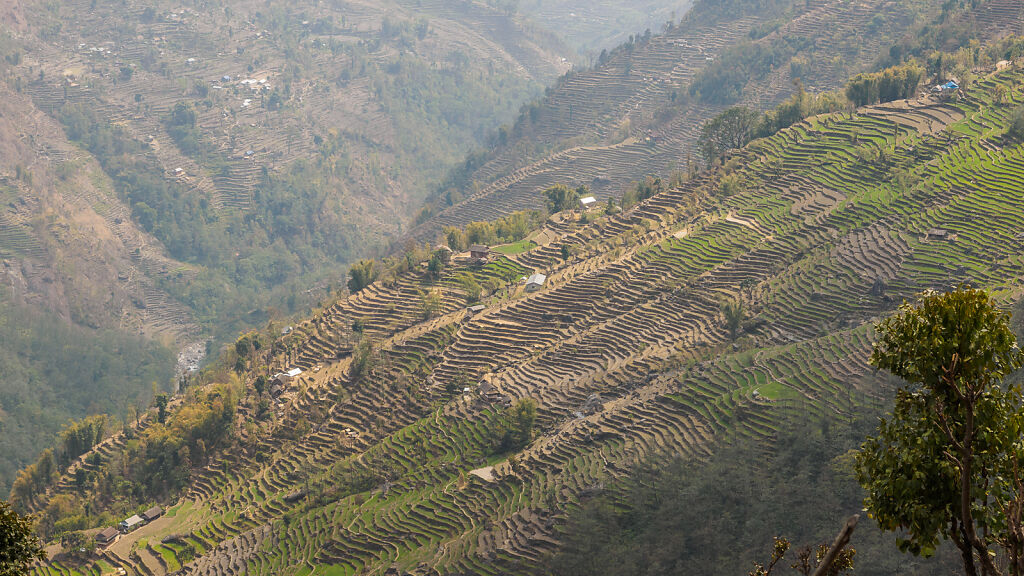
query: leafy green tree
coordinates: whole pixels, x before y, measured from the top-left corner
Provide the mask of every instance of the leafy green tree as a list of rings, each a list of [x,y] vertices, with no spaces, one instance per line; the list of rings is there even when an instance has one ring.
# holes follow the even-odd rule
[[[1005,376],[1022,365],[1022,354],[1008,325],[1009,314],[999,311],[984,291],[961,288],[947,293],[925,292],[916,305],[904,303],[897,314],[878,325],[879,338],[871,358],[871,364],[906,381],[898,391],[892,415],[879,423],[877,435],[867,439],[857,457],[858,479],[867,491],[866,508],[882,529],[899,532],[899,549],[927,557],[934,552],[941,538],[952,540],[960,552],[966,575],[1002,575],[996,564],[996,551],[1001,547],[1009,562],[1010,574],[1024,575],[1024,530],[1020,524],[1024,501],[1024,476],[1020,470],[1024,449],[1020,440],[1024,431],[1021,387],[1004,382]]]
[[[556,184],[543,191],[549,212],[554,213],[575,208],[580,198],[579,189],[573,190],[563,184]]]
[[[1020,106],[1013,111],[1008,131],[1008,135],[1018,141],[1024,141],[1024,106]]]
[[[374,260],[364,259],[353,264],[349,271],[350,278],[347,284],[350,292],[354,294],[364,289],[377,279],[379,272]]]
[[[155,396],[154,403],[158,410],[158,422],[165,423],[167,418],[167,409],[169,401],[169,396],[164,393]]]
[[[194,128],[197,122],[198,116],[194,106],[190,103],[184,102],[179,102],[173,107],[169,121],[172,126],[180,126],[190,128]]]
[[[429,319],[434,317],[440,312],[441,308],[442,300],[440,291],[436,290],[431,290],[431,291],[423,293],[421,297],[421,310],[423,319]]]
[[[498,429],[500,437],[499,444],[499,451],[519,450],[525,447],[533,438],[533,430],[537,413],[537,405],[535,400],[531,398],[522,398],[506,409],[502,415],[501,423]]]
[[[456,227],[445,227],[444,232],[447,244],[453,251],[463,251],[467,249],[469,245],[468,237],[465,231]]]
[[[33,517],[20,515],[12,509],[9,503],[0,500],[0,576],[20,576],[27,573],[30,565],[37,560],[44,560],[46,556],[40,541],[35,535],[33,529]]]
[[[431,257],[428,263],[428,273],[432,279],[436,280],[442,275],[444,268],[444,263],[439,255],[435,253]]]
[[[735,340],[745,315],[745,313],[742,302],[737,299],[732,301],[723,301],[721,305],[721,311],[725,321],[725,325],[729,333],[731,339]]]
[[[709,165],[729,150],[741,148],[745,145],[755,136],[762,115],[754,110],[742,106],[738,106],[729,109],[708,121],[702,127],[697,146],[701,155]]]
[[[363,338],[357,345],[353,353],[350,369],[351,377],[353,381],[360,381],[362,378],[373,370],[377,363],[377,350],[373,342],[368,338]]]
[[[473,275],[467,272],[460,272],[455,278],[455,279],[466,294],[466,299],[467,303],[473,303],[479,301],[483,290],[482,287]]]

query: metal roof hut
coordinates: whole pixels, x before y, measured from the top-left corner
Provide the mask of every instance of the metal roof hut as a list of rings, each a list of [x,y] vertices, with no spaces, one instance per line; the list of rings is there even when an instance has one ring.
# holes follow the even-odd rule
[[[544,285],[546,281],[546,275],[539,273],[535,273],[528,278],[526,284],[525,288],[527,292],[533,292],[541,289]]]

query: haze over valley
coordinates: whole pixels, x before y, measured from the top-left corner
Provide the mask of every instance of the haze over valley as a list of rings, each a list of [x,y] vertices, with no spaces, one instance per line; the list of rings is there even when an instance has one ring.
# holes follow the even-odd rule
[[[1024,270],[1024,0],[229,0],[15,0],[0,7],[0,453],[0,534],[21,547],[0,548],[0,575],[394,575],[777,574],[1023,574],[1020,334]]]

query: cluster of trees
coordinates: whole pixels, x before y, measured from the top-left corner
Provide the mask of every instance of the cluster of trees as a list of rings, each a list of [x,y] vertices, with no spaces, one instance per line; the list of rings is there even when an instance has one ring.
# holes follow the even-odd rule
[[[547,208],[550,213],[555,213],[574,209],[578,207],[580,198],[589,195],[589,190],[584,184],[574,189],[562,184],[556,184],[543,191]]]
[[[165,123],[166,128],[168,133],[175,142],[180,150],[185,154],[202,160],[215,150],[215,146],[205,140],[197,124],[198,114],[193,103],[189,102],[178,102],[172,109]],[[204,90],[204,85],[201,84],[193,88],[201,92]]]
[[[347,285],[350,292],[354,294],[364,289],[374,282],[379,276],[379,271],[376,261],[371,259],[362,259],[352,265],[349,271],[349,279]]]
[[[106,415],[94,415],[69,424],[60,434],[57,449],[45,449],[36,461],[19,472],[11,488],[11,501],[20,506],[26,508],[35,502],[35,496],[43,492],[56,480],[60,473],[77,458],[88,451],[102,440],[106,431],[107,419]]]
[[[735,45],[723,51],[712,64],[701,70],[695,77],[689,88],[690,95],[705,103],[734,103],[742,98],[744,89],[749,82],[758,80],[767,76],[773,68],[784,64],[795,54],[807,47],[810,39],[804,37],[785,35],[767,44],[763,43],[743,42]]]
[[[845,90],[845,95],[853,105],[860,106],[909,98],[914,95],[925,72],[923,68],[915,62],[909,62],[896,66],[887,68],[879,72],[858,74],[847,83]]]
[[[742,106],[733,107],[723,112],[703,125],[697,144],[698,152],[709,165],[730,150],[741,148],[754,139],[769,136],[806,118],[813,115],[842,110],[848,108],[849,104],[843,95],[837,93],[807,94],[801,83],[797,82],[794,94],[775,108],[762,114]]]
[[[621,201],[622,207],[627,208],[654,196],[666,190],[666,186],[662,178],[653,176],[647,176],[625,192]]]
[[[491,437],[494,453],[503,453],[517,451],[525,448],[534,437],[534,427],[537,415],[537,404],[535,400],[527,397],[518,400],[503,411],[495,426],[491,429]]]
[[[515,242],[523,239],[542,224],[546,215],[542,211],[531,210],[516,212],[491,222],[471,222],[463,229],[455,227],[445,227],[443,231],[448,245],[452,250],[463,251],[473,244],[480,244],[491,245]]]
[[[19,477],[11,494],[11,503],[20,509],[39,508],[37,532],[47,538],[108,523],[154,501],[166,500],[185,487],[193,469],[206,463],[211,455],[233,441],[235,411],[243,387],[237,376],[220,370],[215,375],[226,382],[199,385],[189,389],[174,412],[160,410],[164,414],[138,434],[130,425],[123,428],[127,440],[124,450],[115,453],[111,459],[103,461],[95,454],[89,456],[88,468],[78,468],[74,478],[76,492],[57,495],[44,502],[37,501],[38,493],[55,480],[70,462],[102,438],[106,423],[104,417],[91,417],[71,425],[61,434],[62,441],[57,450],[47,450],[34,465],[27,468]]]
[[[164,423],[157,422],[146,429],[139,438],[137,444],[129,444],[129,449],[125,454],[129,479],[140,484],[144,495],[150,500],[161,499],[185,486],[193,467],[205,464],[210,454],[224,446],[233,436],[234,415],[241,388],[236,376],[231,383],[210,385],[199,389],[191,389],[182,405],[177,408]]]

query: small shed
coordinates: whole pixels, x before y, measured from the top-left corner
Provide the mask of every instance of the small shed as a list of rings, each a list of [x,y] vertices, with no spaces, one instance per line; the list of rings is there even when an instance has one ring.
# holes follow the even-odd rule
[[[122,533],[128,533],[145,524],[145,520],[140,515],[132,515],[132,516],[124,520],[119,524],[119,528]]]
[[[471,258],[478,260],[482,260],[488,258],[490,251],[489,247],[484,245],[479,244],[475,244],[470,246],[470,254]]]
[[[546,275],[539,273],[535,273],[528,278],[526,284],[525,288],[527,292],[533,292],[541,289],[544,285],[546,281]]]
[[[593,207],[597,202],[596,198],[592,196],[588,196],[580,199],[579,202],[581,210],[586,211]]]
[[[944,240],[949,238],[949,232],[944,229],[934,228],[927,231],[926,238],[929,240]]]
[[[147,510],[141,515],[143,519],[147,522],[151,522],[157,519],[163,515],[163,511],[162,507],[158,506],[154,506]]]
[[[470,315],[475,315],[481,312],[486,309],[485,305],[481,304],[468,307],[467,309]]]
[[[280,386],[285,386],[295,378],[304,372],[299,368],[293,368],[285,372],[280,372],[274,375],[271,380],[274,383]]]
[[[95,535],[95,540],[98,546],[107,546],[117,541],[121,534],[117,528],[113,527],[108,527]]]

